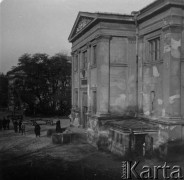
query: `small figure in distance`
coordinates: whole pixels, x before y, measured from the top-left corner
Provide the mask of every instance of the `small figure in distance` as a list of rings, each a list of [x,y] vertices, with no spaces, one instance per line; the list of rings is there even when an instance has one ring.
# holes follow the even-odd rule
[[[21,132],[22,120],[19,120],[19,125],[18,123],[19,129],[19,134]]]
[[[36,137],[39,136],[40,138],[40,131],[41,129],[39,124],[35,123],[35,127],[34,130]]]
[[[59,119],[56,123],[56,133],[59,133],[61,130],[60,121]]]
[[[9,129],[10,119],[7,117],[7,122],[6,123],[8,131]]]
[[[3,117],[2,126],[3,124],[3,129],[6,130],[6,124],[7,122],[5,117]]]
[[[22,136],[24,134],[25,136],[25,125],[26,124],[22,123],[21,128]]]
[[[16,119],[13,124],[14,124],[14,130],[16,134],[18,130],[18,123]]]

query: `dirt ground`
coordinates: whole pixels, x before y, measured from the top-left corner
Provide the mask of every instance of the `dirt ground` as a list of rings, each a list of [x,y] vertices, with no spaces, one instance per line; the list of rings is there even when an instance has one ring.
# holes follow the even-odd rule
[[[58,145],[52,143],[52,138],[47,136],[47,129],[55,129],[55,126],[47,125],[40,121],[41,127],[41,137],[35,137],[34,131],[34,127],[30,123],[26,125],[26,135],[22,135],[14,132],[12,122],[10,125],[10,130],[4,130],[0,131],[0,179],[5,180],[12,180],[16,179],[23,180],[43,180],[76,179],[120,179],[121,175],[121,161],[115,156],[113,156],[109,153],[101,152],[86,142],[85,137],[85,131],[80,129],[74,128],[71,130],[83,135],[82,138],[72,141],[72,143],[64,145]],[[65,127],[69,125],[69,120],[62,120],[61,126]]]
[[[55,126],[47,125],[42,121],[38,121],[41,125],[41,137],[35,137],[34,131],[34,127],[27,120],[26,129],[26,135],[22,135],[14,132],[12,122],[10,125],[10,130],[4,130],[0,131],[0,180],[46,180],[67,180],[71,179],[88,180],[116,180],[121,179],[121,164],[123,159],[110,153],[106,152],[99,151],[94,147],[87,143],[86,138],[85,140],[86,135],[84,130],[76,128],[72,128],[71,130],[81,135],[81,138],[74,140],[69,144],[64,145],[52,144],[52,137],[47,137],[47,129],[55,129]],[[163,165],[165,161],[161,162],[156,159],[149,160],[142,160],[141,163],[148,165],[154,165],[158,164]],[[65,127],[69,126],[69,120],[63,119],[60,126]],[[179,165],[183,166],[184,159],[180,159]]]

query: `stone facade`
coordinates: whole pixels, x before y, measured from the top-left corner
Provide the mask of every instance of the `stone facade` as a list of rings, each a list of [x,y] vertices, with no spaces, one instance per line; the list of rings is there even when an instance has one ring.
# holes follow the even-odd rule
[[[128,151],[134,148],[139,141],[143,144],[147,143],[147,139],[153,141],[153,148],[158,148],[169,141],[184,139],[184,54],[184,31],[183,27],[184,11],[184,0],[157,0],[152,3],[138,12],[134,12],[130,15],[126,15],[102,13],[95,13],[79,12],[68,40],[72,43],[72,112],[73,118],[79,117],[81,126],[88,129],[88,138],[91,143],[99,147],[105,146],[110,150],[119,154],[124,155]],[[122,127],[118,127],[112,128],[114,123],[129,119],[131,121],[132,117],[141,123],[143,121],[147,123],[148,129],[144,130],[140,128],[135,131],[135,127],[125,124],[126,130]],[[154,124],[155,128],[149,125]],[[141,149],[145,149],[142,145]],[[149,135],[150,139],[146,137]]]

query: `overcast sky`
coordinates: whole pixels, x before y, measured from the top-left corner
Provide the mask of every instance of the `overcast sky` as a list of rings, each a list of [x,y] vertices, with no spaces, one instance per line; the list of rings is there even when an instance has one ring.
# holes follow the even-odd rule
[[[5,73],[10,70],[12,66],[16,65],[20,56],[25,53],[45,53],[50,55],[54,55],[56,53],[62,52],[70,54],[71,45],[68,41],[68,37],[73,25],[79,11],[98,12],[108,12],[126,14],[139,10],[154,1],[152,0],[4,0],[0,0],[1,4],[0,5],[0,71]]]

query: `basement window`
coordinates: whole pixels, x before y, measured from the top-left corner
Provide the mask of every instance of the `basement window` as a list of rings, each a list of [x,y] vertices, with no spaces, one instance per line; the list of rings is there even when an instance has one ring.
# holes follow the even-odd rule
[[[149,40],[149,57],[150,61],[154,61],[152,62],[160,60],[160,37],[159,37]]]

